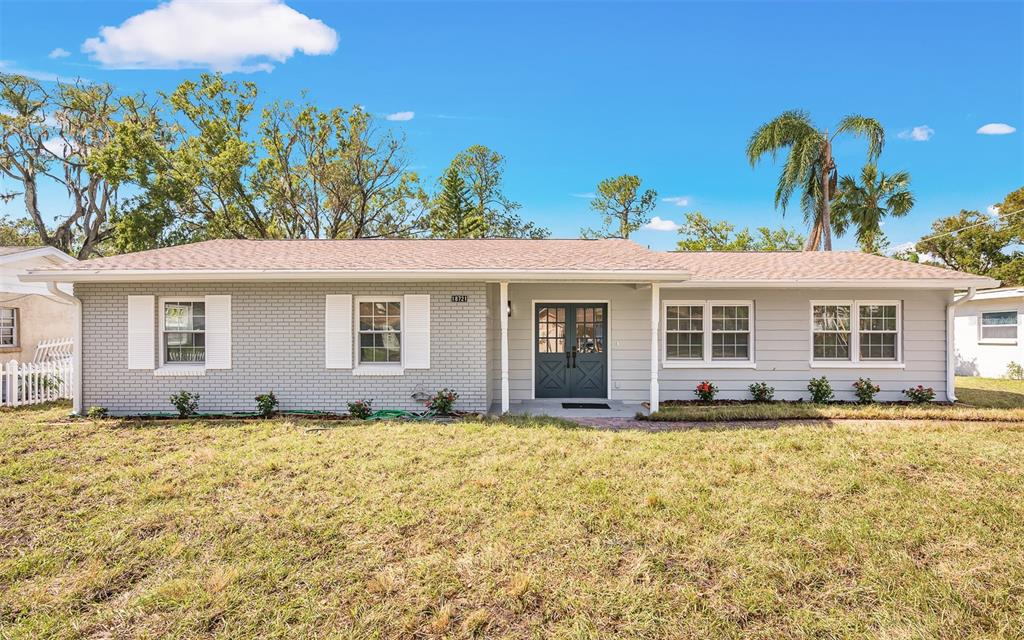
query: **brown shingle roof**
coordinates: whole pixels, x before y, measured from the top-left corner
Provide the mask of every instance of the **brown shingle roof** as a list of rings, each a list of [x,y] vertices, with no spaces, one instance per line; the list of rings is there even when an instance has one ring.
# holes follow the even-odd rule
[[[75,270],[326,270],[331,271],[484,270],[611,271],[644,269],[673,271],[678,269],[665,253],[652,251],[627,240],[570,240],[466,239],[459,240],[401,239],[375,240],[217,240],[89,260],[76,265]]]
[[[691,273],[691,281],[752,280],[818,280],[827,281],[856,279],[887,280],[953,279],[976,280],[976,275],[854,251],[834,251],[830,252],[677,252],[667,253],[675,265]]]
[[[857,252],[655,252],[628,240],[529,240],[507,239],[454,240],[216,240],[77,262],[46,271],[95,276],[116,272],[125,280],[134,272],[201,272],[213,279],[217,272],[258,272],[266,274],[281,271],[348,273],[358,276],[360,272],[428,273],[433,272],[479,272],[487,274],[533,272],[576,274],[634,274],[646,271],[662,280],[688,279],[692,282],[822,282],[875,280],[888,282],[933,280],[972,282],[972,286],[995,286],[996,282],[974,275]]]

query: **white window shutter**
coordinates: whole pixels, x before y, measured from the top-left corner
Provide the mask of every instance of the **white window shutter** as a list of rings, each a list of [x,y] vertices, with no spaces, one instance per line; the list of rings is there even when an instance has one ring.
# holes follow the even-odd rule
[[[325,361],[327,369],[351,369],[353,361],[353,341],[352,332],[353,322],[353,299],[351,294],[333,294],[326,296],[325,327]]]
[[[151,370],[155,368],[155,295],[128,295],[128,369],[133,370]]]
[[[404,313],[402,329],[404,346],[404,368],[409,369],[430,369],[430,296],[424,294],[404,295]]]
[[[205,369],[230,369],[232,362],[231,295],[206,295],[205,300],[205,339],[206,349],[205,354],[206,360]]]

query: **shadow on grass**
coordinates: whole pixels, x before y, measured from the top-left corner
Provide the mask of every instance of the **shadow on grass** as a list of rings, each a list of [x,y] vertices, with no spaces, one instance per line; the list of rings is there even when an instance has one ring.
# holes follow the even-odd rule
[[[522,428],[543,428],[552,427],[569,430],[584,429],[590,429],[592,427],[570,419],[541,415],[508,414],[497,418],[492,418],[489,420],[499,424]]]
[[[962,388],[957,390],[958,400],[966,405],[981,407],[1006,408],[1017,408],[1024,407],[1024,393],[1003,390],[970,388]]]

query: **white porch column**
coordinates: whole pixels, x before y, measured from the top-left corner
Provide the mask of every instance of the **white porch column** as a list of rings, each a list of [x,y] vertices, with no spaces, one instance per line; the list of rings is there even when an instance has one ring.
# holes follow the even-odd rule
[[[508,283],[503,281],[499,283],[500,293],[499,312],[500,326],[501,370],[501,414],[509,412],[509,354],[508,331],[508,314],[509,306]]]
[[[650,413],[658,411],[660,393],[658,376],[659,372],[659,335],[660,311],[660,285],[652,282],[651,291],[651,343],[650,347],[651,365],[650,398]]]

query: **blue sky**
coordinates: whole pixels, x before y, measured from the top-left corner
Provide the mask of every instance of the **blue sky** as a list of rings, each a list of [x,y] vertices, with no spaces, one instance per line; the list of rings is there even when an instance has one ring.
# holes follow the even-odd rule
[[[690,209],[743,226],[802,224],[798,209],[783,216],[771,206],[777,171],[769,161],[752,170],[744,159],[744,144],[754,128],[787,108],[806,108],[822,128],[853,111],[878,118],[887,127],[888,141],[880,163],[884,171],[911,171],[918,203],[908,218],[887,223],[886,230],[894,245],[921,237],[935,217],[968,208],[984,210],[1024,182],[1024,4],[1017,2],[776,3],[358,3],[287,1],[297,18],[293,34],[276,18],[271,25],[234,20],[231,34],[216,34],[217,25],[175,27],[214,38],[176,38],[157,51],[131,48],[157,48],[141,23],[124,30],[127,19],[159,6],[156,2],[24,2],[0,0],[0,58],[3,69],[111,82],[125,91],[168,89],[206,68],[237,69],[232,77],[257,81],[267,98],[296,97],[303,88],[321,107],[363,105],[375,114],[414,112],[412,119],[388,123],[408,136],[408,150],[416,169],[431,186],[456,151],[479,142],[507,156],[506,192],[523,205],[523,213],[566,238],[597,222],[584,197],[603,178],[627,172],[638,174],[664,198],[682,198],[686,205],[660,201],[656,216],[677,222]],[[841,172],[854,174],[864,161],[862,142],[841,142],[836,150]],[[673,247],[676,233],[644,229],[634,239],[657,248]],[[1006,135],[980,135],[978,128],[1000,122],[1018,130]],[[149,28],[170,29],[170,14],[152,14]],[[60,194],[50,191],[43,203],[59,208]],[[278,60],[257,54],[282,50]],[[843,238],[837,246],[851,248],[853,238]],[[123,27],[101,36],[103,26]]]

